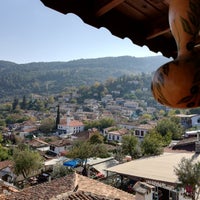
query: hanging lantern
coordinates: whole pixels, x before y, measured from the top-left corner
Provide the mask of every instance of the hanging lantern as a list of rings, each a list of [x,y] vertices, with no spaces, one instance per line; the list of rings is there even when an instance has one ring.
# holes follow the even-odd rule
[[[198,47],[199,34],[200,26],[200,0],[171,0],[169,7],[169,18],[170,28],[176,42],[178,53],[178,55],[176,59],[161,66],[155,73],[153,78],[151,87],[154,98],[160,103],[167,106],[175,108],[192,108],[200,106],[200,47]]]

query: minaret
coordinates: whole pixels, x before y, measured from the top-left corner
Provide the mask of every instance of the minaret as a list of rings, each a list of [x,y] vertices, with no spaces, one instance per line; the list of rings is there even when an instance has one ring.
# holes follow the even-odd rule
[[[67,134],[69,131],[69,125],[71,120],[70,117],[70,113],[69,115],[70,111],[68,109],[67,114]]]

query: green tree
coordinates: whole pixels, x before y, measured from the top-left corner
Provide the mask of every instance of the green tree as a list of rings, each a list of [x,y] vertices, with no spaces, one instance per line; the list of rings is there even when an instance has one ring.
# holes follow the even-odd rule
[[[28,149],[21,150],[17,149],[15,149],[13,154],[14,168],[14,172],[18,175],[22,174],[24,178],[25,179],[26,179],[30,176],[34,174],[40,170],[42,166],[42,158],[38,152],[35,152]]]
[[[19,103],[19,102],[18,98],[15,97],[13,102],[12,105],[12,110],[15,110],[17,107]]]
[[[7,148],[3,146],[2,145],[3,141],[4,142],[2,134],[0,132],[0,161],[3,161],[9,159],[10,155],[10,150]]]
[[[176,175],[178,176],[178,180],[180,181],[180,186],[184,188],[188,188],[187,187],[191,188],[191,192],[192,191],[190,195],[191,195],[192,200],[197,200],[199,196],[200,190],[200,162],[198,162],[194,163],[192,159],[190,159],[182,158],[181,162],[178,165],[174,170]]]
[[[11,112],[12,108],[12,103],[8,103],[8,102],[4,104],[1,104],[0,106],[0,110],[3,111],[7,111]]]
[[[109,157],[110,155],[108,152],[107,148],[106,148],[105,144],[96,144],[92,145],[93,152],[92,157],[96,157],[105,158]]]
[[[162,136],[158,133],[152,131],[152,132],[149,133],[145,135],[144,139],[141,144],[141,146],[142,152],[144,156],[159,155],[162,153],[163,153],[163,145],[162,140],[163,140]]]
[[[52,178],[58,178],[68,175],[66,174],[70,174],[73,173],[73,169],[71,169],[65,166],[60,164],[56,164],[53,168],[53,170],[51,174]]]
[[[94,154],[92,146],[89,142],[85,141],[76,141],[73,145],[72,147],[67,154],[67,157],[75,159],[76,158],[78,158],[82,160],[83,161],[87,161],[88,158],[92,157],[93,153]]]
[[[89,142],[92,144],[102,144],[104,140],[104,138],[100,133],[96,133],[94,134],[90,137]]]
[[[17,113],[13,113],[15,114],[11,114],[7,115],[5,122],[8,124],[19,123],[21,123],[28,120],[29,118],[30,117]]]
[[[90,142],[86,141],[76,141],[73,145],[71,149],[67,154],[67,158],[68,157],[75,159],[78,158],[85,162],[85,166],[87,163],[87,159],[91,157],[107,157],[108,155],[108,154],[107,150],[103,144],[90,144]]]
[[[100,127],[100,123],[99,120],[95,120],[93,121],[85,121],[84,123],[85,127],[85,131],[86,130],[93,128],[97,128]]]
[[[115,125],[115,123],[114,119],[110,118],[103,118],[99,120],[90,121],[86,121],[84,122],[85,126],[85,130],[87,130],[91,128],[100,128],[98,129],[103,130],[105,128]]]
[[[6,123],[4,119],[0,119],[0,127],[5,127],[6,125]]]
[[[163,137],[168,134],[171,134],[171,139],[175,139],[173,140],[180,139],[182,136],[183,132],[183,128],[181,126],[179,119],[176,117],[169,117],[171,118],[167,118],[160,120],[155,128],[156,130],[156,132],[160,133]],[[169,140],[168,142],[170,142]]]
[[[23,99],[20,105],[21,109],[26,109],[27,107],[27,103],[26,96],[24,94]]]
[[[115,123],[114,119],[110,118],[102,118],[102,120],[101,118],[99,122],[100,124],[100,130],[104,130],[102,129],[115,125]]]
[[[124,155],[129,155],[134,158],[136,158],[140,156],[140,150],[138,140],[134,135],[124,135],[122,138],[122,151]]]
[[[56,123],[54,119],[55,118],[50,117],[48,118],[47,118],[41,121],[41,126],[40,124],[39,130],[43,132],[43,133],[47,133],[51,132],[55,129],[56,125]]]
[[[2,161],[6,160],[10,158],[10,154],[9,149],[6,148],[1,145],[0,146],[0,161]]]

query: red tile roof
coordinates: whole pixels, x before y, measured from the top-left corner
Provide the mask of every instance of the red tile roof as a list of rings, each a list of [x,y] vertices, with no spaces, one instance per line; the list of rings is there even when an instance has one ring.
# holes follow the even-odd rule
[[[14,192],[10,195],[1,195],[0,200],[95,200],[135,200],[135,196],[131,194],[100,182],[78,174],[72,174],[61,178],[55,179],[50,182],[48,182],[27,188],[24,189],[18,192]]]
[[[77,127],[85,125],[80,121],[76,120],[72,120],[69,122],[69,126],[73,127]],[[63,118],[63,119],[60,120],[60,124],[63,125],[67,125],[67,120]]]
[[[5,200],[48,200],[61,194],[66,192],[73,191],[75,187],[75,174],[72,174],[61,178],[52,180],[51,182],[47,182],[43,184],[38,184],[38,185],[26,188],[18,192],[15,192],[5,198]]]
[[[71,122],[70,120],[69,126],[74,127],[76,127],[79,126],[77,127],[82,126],[85,125],[81,122],[77,120],[72,120]]]

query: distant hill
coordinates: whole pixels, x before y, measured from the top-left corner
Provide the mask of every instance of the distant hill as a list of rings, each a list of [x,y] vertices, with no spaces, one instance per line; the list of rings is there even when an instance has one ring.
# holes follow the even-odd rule
[[[67,62],[36,62],[24,64],[19,64],[7,61],[0,61],[0,99],[9,96],[18,96],[27,95],[32,93],[41,94],[47,94],[47,89],[49,94],[59,93],[65,90],[65,88],[70,86],[91,85],[96,81],[103,82],[111,77],[116,78],[128,74],[151,73],[157,69],[161,65],[171,60],[162,56],[156,56],[139,58],[128,56],[122,56],[120,57],[110,57],[91,59],[84,59],[74,60]]]

